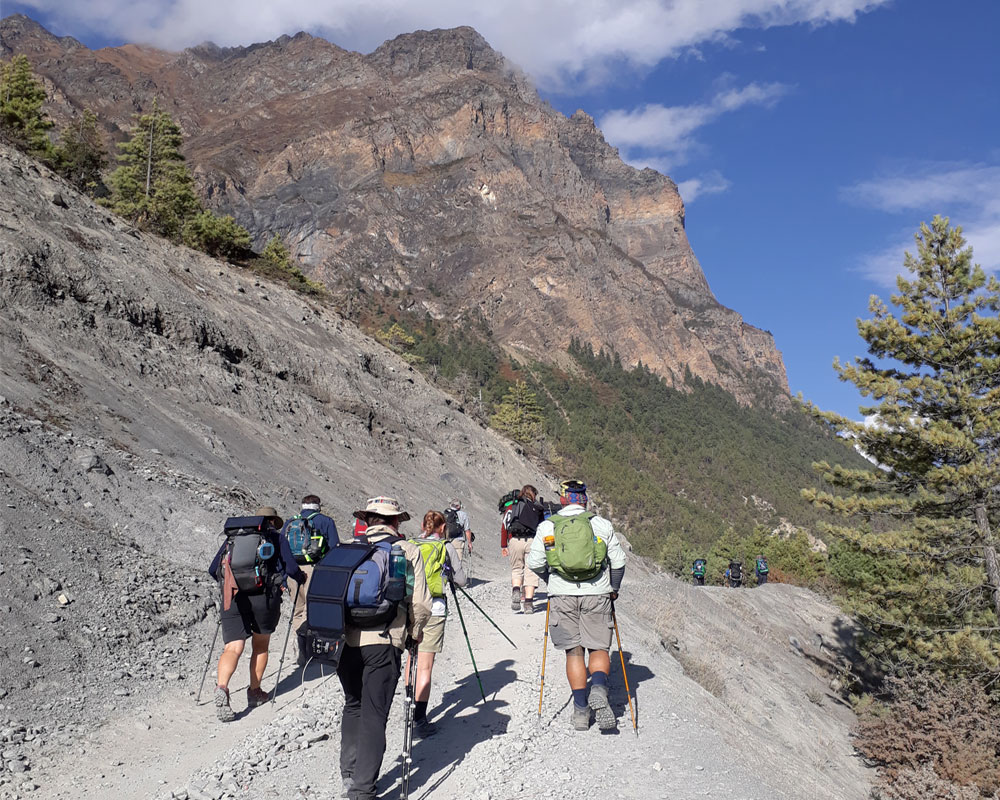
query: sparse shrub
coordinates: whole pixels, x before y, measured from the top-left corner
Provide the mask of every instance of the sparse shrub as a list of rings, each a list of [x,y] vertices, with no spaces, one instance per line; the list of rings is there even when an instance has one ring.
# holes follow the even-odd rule
[[[249,232],[237,223],[233,217],[228,215],[220,216],[206,210],[197,214],[185,224],[183,234],[185,243],[214,257],[235,258],[245,257],[250,251],[251,239]]]
[[[947,792],[956,787],[975,786],[978,792],[987,797],[1000,790],[1000,704],[974,681],[964,680],[949,683],[939,676],[922,674],[905,679],[891,678],[886,682],[892,699],[887,703],[874,703],[861,712],[854,745],[868,762],[880,768],[885,786],[884,798],[923,797],[953,798],[966,796]],[[904,787],[916,783],[924,785],[929,793],[904,793]],[[939,779],[939,786],[931,777]]]
[[[715,697],[723,699],[725,691],[725,681],[713,665],[694,656],[684,651],[681,651],[675,654],[675,658],[681,666],[686,676],[692,679]]]
[[[825,698],[825,696],[823,692],[815,688],[808,688],[805,693],[808,700],[812,703],[818,706],[822,706]]]

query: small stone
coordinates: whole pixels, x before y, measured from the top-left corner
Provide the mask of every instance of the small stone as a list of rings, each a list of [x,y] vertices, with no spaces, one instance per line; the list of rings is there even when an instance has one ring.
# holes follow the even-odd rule
[[[72,602],[70,597],[66,593],[62,593],[56,598],[60,605],[65,606],[69,605]]]
[[[93,503],[89,501],[87,501],[83,503],[84,507],[85,508],[90,509],[94,507]]]
[[[700,765],[699,765],[695,767],[697,771],[704,771],[704,767]]]
[[[58,614],[52,613],[47,613],[42,615],[42,621],[48,623],[54,623],[59,622],[61,618]]]
[[[658,762],[654,762],[653,767],[654,771],[661,771],[662,767],[661,763],[657,761]]]
[[[166,672],[163,676],[165,680],[170,681],[176,681],[180,679],[180,674],[176,672]]]

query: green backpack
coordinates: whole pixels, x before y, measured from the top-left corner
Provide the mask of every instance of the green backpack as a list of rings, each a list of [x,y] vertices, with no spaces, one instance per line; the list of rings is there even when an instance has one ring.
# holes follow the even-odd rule
[[[590,520],[597,515],[587,512],[570,516],[555,515],[550,518],[554,527],[554,545],[546,550],[546,557],[549,567],[566,580],[577,582],[590,580],[601,573],[607,554],[607,543],[594,533]]]
[[[434,597],[444,597],[443,567],[446,559],[446,540],[415,538],[410,541],[420,547],[429,592]]]

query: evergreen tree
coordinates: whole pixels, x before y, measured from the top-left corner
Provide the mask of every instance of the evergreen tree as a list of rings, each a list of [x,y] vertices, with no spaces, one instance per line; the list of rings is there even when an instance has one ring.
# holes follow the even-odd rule
[[[519,380],[509,388],[490,420],[490,424],[498,431],[523,444],[533,442],[541,435],[543,418],[537,398],[524,381]]]
[[[45,159],[50,159],[54,150],[46,132],[54,125],[41,110],[47,96],[44,87],[32,71],[29,60],[23,55],[15,55],[9,63],[0,63],[0,127],[5,137],[31,155]]]
[[[185,243],[214,257],[233,258],[243,257],[249,254],[252,242],[249,232],[237,223],[233,217],[228,215],[220,216],[206,210],[198,213],[185,223],[183,233]]]
[[[841,494],[804,490],[806,499],[848,517],[847,523],[829,529],[847,545],[840,551],[875,579],[853,586],[851,604],[876,636],[872,654],[895,666],[915,664],[948,670],[1000,674],[1000,570],[997,563],[997,529],[1000,522],[1000,282],[975,265],[959,229],[950,227],[947,219],[936,217],[916,235],[917,257],[907,253],[903,262],[912,278],[899,277],[892,303],[900,308],[897,316],[876,296],[869,303],[874,318],[857,323],[870,354],[849,365],[834,362],[841,379],[853,383],[875,403],[860,410],[876,424],[851,421],[832,413],[814,412],[835,430],[850,437],[879,466],[857,469],[815,465]]]
[[[101,175],[107,164],[107,154],[103,138],[98,127],[96,114],[86,108],[79,117],[62,131],[61,140],[56,150],[56,154],[59,172],[80,190],[92,195],[104,193],[104,186]]]
[[[114,211],[139,226],[171,238],[179,238],[185,223],[201,210],[201,205],[194,191],[193,179],[187,169],[180,151],[182,136],[180,129],[167,112],[161,111],[155,102],[152,110],[149,114],[136,115],[134,128],[128,141],[120,144],[119,166],[110,177],[112,193],[110,204]]]
[[[275,234],[260,253],[260,257],[274,267],[282,271],[287,270],[291,267],[291,259],[290,252],[280,236]]]

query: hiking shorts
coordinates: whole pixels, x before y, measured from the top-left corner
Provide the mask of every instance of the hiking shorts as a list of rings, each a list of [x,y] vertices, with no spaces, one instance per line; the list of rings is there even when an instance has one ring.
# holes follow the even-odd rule
[[[273,634],[279,621],[281,598],[279,592],[252,594],[240,591],[236,593],[228,611],[221,611],[221,626],[224,643],[246,640],[253,634]]]
[[[549,633],[553,644],[557,649],[566,650],[581,646],[589,650],[609,650],[612,642],[613,627],[611,599],[608,594],[579,596],[559,595],[550,597],[549,616]]]
[[[508,550],[513,584],[537,588],[539,584],[539,579],[537,574],[526,567],[525,562],[526,556],[530,549],[533,538],[512,536],[508,540]]]
[[[423,629],[423,637],[418,647],[418,652],[423,653],[441,653],[443,649],[446,616],[432,616]]]

